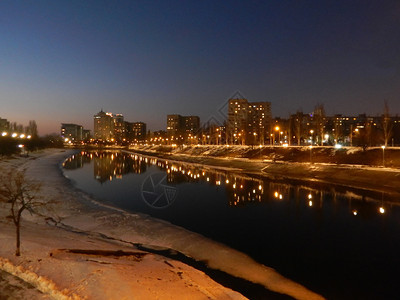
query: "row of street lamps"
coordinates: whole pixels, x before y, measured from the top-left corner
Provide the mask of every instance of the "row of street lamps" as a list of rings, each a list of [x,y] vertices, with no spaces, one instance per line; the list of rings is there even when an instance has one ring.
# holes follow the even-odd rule
[[[279,126],[275,126],[274,129],[274,134],[270,133],[271,139],[271,145],[273,140],[273,143],[275,143],[275,135],[277,132],[278,136],[278,141],[277,139],[278,145],[281,141],[281,136],[284,133]],[[309,139],[310,144],[313,144],[313,136],[315,131],[312,128],[309,132],[311,136],[310,137],[310,141]],[[351,129],[350,140],[350,145],[351,147],[353,143],[353,129]],[[329,137],[329,135],[327,132],[324,136],[325,139],[324,142],[328,141]],[[354,131],[356,133],[360,132],[359,131],[359,129],[357,127]],[[334,139],[335,143],[337,142],[336,138],[335,140]],[[286,139],[286,136],[285,137]]]
[[[10,136],[13,138],[19,138],[23,139],[25,138],[30,139],[31,137],[31,135],[20,134],[16,133],[12,133]],[[9,134],[9,133],[5,131],[0,134],[4,137],[8,136]]]

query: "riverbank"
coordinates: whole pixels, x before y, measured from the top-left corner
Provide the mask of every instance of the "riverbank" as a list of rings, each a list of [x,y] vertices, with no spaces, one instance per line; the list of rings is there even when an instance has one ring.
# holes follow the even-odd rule
[[[363,164],[344,164],[332,163],[331,149],[327,149],[323,147],[319,150],[314,149],[316,157],[312,158],[314,163],[310,163],[310,150],[293,149],[297,154],[290,155],[290,149],[269,147],[261,149],[255,149],[245,146],[232,147],[220,146],[198,146],[182,148],[150,147],[132,147],[130,151],[145,155],[154,156],[165,159],[211,166],[218,168],[223,168],[238,172],[274,179],[291,179],[326,183],[346,186],[354,188],[364,189],[396,195],[400,195],[400,168]],[[349,152],[348,154],[341,149],[340,156],[352,156],[357,153],[366,157],[375,157],[377,149],[371,150],[375,153],[362,154],[362,149],[345,150]],[[394,148],[390,156],[391,165],[397,165],[400,155],[400,150]],[[278,154],[282,152],[285,156]],[[372,161],[365,160],[364,163]]]
[[[95,228],[122,218],[125,223],[140,216],[129,216],[103,208],[98,208],[83,194],[73,189],[70,183],[61,176],[57,164],[72,152],[47,151],[27,158],[1,159],[0,167],[27,168],[27,176],[43,182],[43,186],[40,196],[44,201],[52,199],[59,203],[44,212],[48,219],[24,214],[22,225],[22,257],[14,257],[15,231],[13,224],[5,219],[9,209],[2,204],[0,210],[0,222],[1,226],[0,237],[0,269],[12,274],[28,282],[42,292],[34,295],[44,299],[200,299],[246,299],[243,296],[218,284],[203,273],[178,261],[137,249],[127,241],[144,242],[144,239],[124,239],[121,234],[100,235]],[[11,296],[2,294],[6,289],[0,290],[0,296],[9,299],[32,299],[32,288],[24,292],[10,288]],[[112,226],[108,226],[108,230],[113,231]],[[117,225],[115,230],[122,230]],[[68,251],[72,249],[79,250],[74,252]],[[13,288],[15,283],[10,283]]]
[[[196,260],[206,262],[210,267],[261,285],[272,291],[299,299],[323,299],[318,295],[282,276],[272,269],[257,263],[246,255],[197,234],[163,221],[154,219],[145,215],[128,213],[114,208],[101,205],[84,193],[74,188],[71,182],[62,176],[59,163],[71,154],[71,150],[49,150],[30,157],[1,160],[0,166],[7,168],[27,168],[27,177],[42,182],[43,187],[39,196],[42,201],[56,200],[56,204],[47,206],[41,213],[44,217],[37,215],[24,214],[22,226],[22,257],[14,257],[14,227],[6,217],[8,213],[6,204],[0,205],[0,245],[0,269],[12,274],[29,282],[43,293],[43,300],[52,297],[58,299],[240,299],[246,299],[242,295],[217,283],[202,272],[179,261],[139,249],[138,245],[144,245],[148,249],[172,249]]]

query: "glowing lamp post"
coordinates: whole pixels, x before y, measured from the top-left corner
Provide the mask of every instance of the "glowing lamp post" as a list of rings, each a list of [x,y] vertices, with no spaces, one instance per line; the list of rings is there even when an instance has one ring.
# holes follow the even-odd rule
[[[276,126],[275,129],[276,132],[278,132],[278,143],[280,140],[280,130],[279,132],[280,128],[279,126]],[[275,141],[275,138],[274,139]]]
[[[385,166],[385,146],[383,146],[385,145],[381,146],[382,150],[382,162],[384,168]]]
[[[21,153],[22,155],[25,154],[24,147],[26,147],[22,144],[20,144],[17,146],[21,149]]]
[[[310,135],[311,146],[313,143],[313,136],[314,130],[310,130],[310,133],[311,137]]]
[[[329,134],[325,134],[324,136],[326,145],[328,145],[329,139]]]

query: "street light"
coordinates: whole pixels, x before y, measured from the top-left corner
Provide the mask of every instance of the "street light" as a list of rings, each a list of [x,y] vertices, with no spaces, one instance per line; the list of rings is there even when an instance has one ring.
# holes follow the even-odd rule
[[[329,135],[327,132],[324,136],[325,140],[324,142],[325,142],[327,146],[329,142]]]
[[[382,150],[382,162],[384,168],[385,166],[385,146],[383,146],[385,145],[381,146]]]
[[[314,130],[310,130],[311,137],[310,141],[311,139],[311,146],[313,143],[313,136]]]
[[[253,132],[253,136],[255,137],[253,139],[252,150],[256,142],[256,138],[257,134],[256,132]]]
[[[276,132],[278,132],[278,138],[279,136],[278,143],[280,139],[280,131],[279,133],[280,127],[278,126],[276,126],[275,129]],[[274,139],[275,141],[275,137],[274,135]]]

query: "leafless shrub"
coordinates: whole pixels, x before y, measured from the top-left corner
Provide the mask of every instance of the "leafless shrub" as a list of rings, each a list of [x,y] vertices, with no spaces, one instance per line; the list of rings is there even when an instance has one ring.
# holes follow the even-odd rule
[[[45,203],[38,201],[37,196],[41,188],[41,184],[27,178],[24,170],[0,170],[0,202],[8,203],[10,207],[11,216],[8,216],[12,219],[16,229],[16,249],[15,256],[21,256],[20,245],[21,244],[20,233],[21,221],[22,213],[26,210],[32,213],[38,207],[45,205]]]

